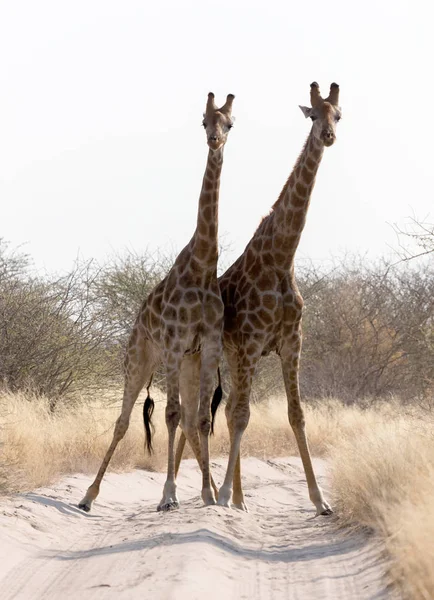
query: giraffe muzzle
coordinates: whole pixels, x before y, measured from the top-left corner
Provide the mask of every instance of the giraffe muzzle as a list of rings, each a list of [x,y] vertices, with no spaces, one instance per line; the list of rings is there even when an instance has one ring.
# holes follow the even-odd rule
[[[209,136],[208,139],[208,144],[210,148],[214,150],[218,149],[221,144],[221,140],[219,136]]]
[[[336,137],[333,131],[329,130],[325,130],[321,133],[321,137],[324,144],[326,147],[333,145],[336,139]]]

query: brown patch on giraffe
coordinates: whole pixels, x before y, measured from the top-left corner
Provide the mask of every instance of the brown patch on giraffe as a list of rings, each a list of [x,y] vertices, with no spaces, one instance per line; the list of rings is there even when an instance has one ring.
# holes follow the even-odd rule
[[[258,291],[255,289],[257,288],[252,287],[252,288],[249,295],[249,305],[252,306],[257,306],[260,302],[260,297]]]
[[[300,310],[292,306],[290,306],[285,308],[285,319],[290,323],[294,323],[300,315]]]
[[[313,170],[315,167],[317,163],[309,157],[307,157],[305,163],[308,169]]]
[[[270,237],[266,237],[263,241],[263,249],[266,253],[267,252],[271,251],[272,247],[272,238]]]
[[[304,197],[306,195],[307,189],[305,185],[298,181],[295,187],[297,193]]]
[[[274,248],[277,248],[282,247],[285,241],[285,237],[283,234],[279,233],[275,235],[273,239],[273,244]]]
[[[167,324],[165,330],[165,339],[170,341],[172,343],[174,337],[176,332],[175,326],[171,324]]]
[[[293,227],[298,230],[300,230],[305,221],[306,216],[304,211],[300,211],[294,215],[293,223]]]
[[[262,324],[256,312],[250,312],[248,316],[250,322],[255,329],[262,329]]]
[[[251,343],[246,346],[245,351],[247,356],[253,356],[257,351],[257,346],[255,343]]]
[[[256,282],[257,286],[259,290],[263,290],[272,289],[274,286],[275,282],[275,278],[274,274],[266,271],[262,273],[261,273]]]
[[[250,288],[250,284],[245,273],[240,277],[239,282],[237,288],[241,295],[244,295]]]
[[[276,264],[276,265],[280,265],[284,264],[287,260],[287,256],[288,256],[287,252],[285,252],[281,250],[276,250],[274,254],[274,260]],[[289,244],[285,244],[286,247]]]
[[[266,309],[262,308],[257,311],[258,318],[259,317],[264,324],[267,325],[273,322],[273,316]]]
[[[253,250],[257,252],[261,252],[262,250],[262,238],[254,238],[252,245]]]
[[[260,255],[258,255],[251,264],[249,270],[248,268],[247,272],[252,279],[256,278],[258,273],[261,271],[262,265],[261,259]]]
[[[150,326],[151,330],[154,330],[158,328],[160,324],[160,320],[159,316],[152,311],[151,311],[149,317],[150,315]]]
[[[197,304],[198,305],[193,306],[190,312],[190,318],[192,323],[195,323],[201,320],[202,314],[202,309],[201,305]]]
[[[214,187],[214,183],[207,177],[205,177],[204,184],[203,188],[205,192],[210,192],[212,191]]]
[[[180,323],[184,324],[188,323],[188,313],[187,309],[183,306],[180,306],[178,310],[178,319]]]
[[[240,328],[244,335],[245,334],[249,334],[253,333],[254,329],[251,324],[247,321],[245,321]]]
[[[213,216],[213,212],[211,207],[209,206],[208,206],[203,209],[202,214],[203,218],[208,222],[209,222],[212,220]]]
[[[289,245],[292,247],[296,244],[299,238],[299,235],[294,233],[294,234],[289,235],[287,239]]]
[[[321,154],[321,149],[317,147],[315,147],[311,150],[312,156],[313,156],[315,160],[318,160],[320,158]]]
[[[214,324],[217,320],[219,317],[219,311],[217,311],[215,306],[208,302],[204,307],[204,314],[205,322],[208,324]]]
[[[289,209],[286,213],[285,218],[285,225],[287,228],[291,228],[294,214],[294,211],[290,210]]]
[[[175,308],[171,305],[167,305],[164,310],[162,315],[165,320],[173,321],[176,320],[177,316],[177,312]]]
[[[196,302],[198,302],[198,295],[196,291],[194,290],[187,290],[185,294],[184,295],[184,299],[187,304],[193,304]]]
[[[201,236],[205,238],[207,238],[209,229],[208,224],[203,221],[204,220],[199,220],[197,228],[197,233]]]
[[[301,175],[304,182],[309,185],[312,182],[313,174],[304,166],[302,170],[302,171]]]
[[[256,259],[256,256],[252,249],[253,248],[249,248],[246,253],[244,257],[244,265],[246,269],[249,269],[253,263]]]
[[[277,306],[277,300],[275,295],[270,293],[266,294],[262,294],[262,303],[264,307],[271,311],[275,309]]]
[[[180,303],[182,295],[181,292],[181,290],[176,288],[173,291],[169,298],[169,300],[172,304],[177,305]]]
[[[273,254],[270,252],[266,252],[261,255],[263,266],[263,267],[268,268],[266,267],[271,267],[274,265],[274,261]]]
[[[298,209],[304,207],[306,203],[306,201],[305,197],[302,197],[297,194],[294,193],[294,194],[291,199],[291,205]]]

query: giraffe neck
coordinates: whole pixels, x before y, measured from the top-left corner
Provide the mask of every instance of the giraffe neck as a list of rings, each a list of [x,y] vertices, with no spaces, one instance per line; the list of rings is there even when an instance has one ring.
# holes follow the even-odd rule
[[[262,234],[272,238],[271,249],[274,265],[286,271],[293,262],[295,253],[304,227],[317,172],[323,156],[324,146],[311,132],[300,155],[278,199],[273,206],[271,214],[263,222],[263,226],[258,227],[258,234],[262,229]]]
[[[220,178],[223,161],[223,147],[215,151],[209,150],[207,162],[200,195],[196,230],[192,239],[192,254],[202,265],[216,267],[218,255],[218,209],[220,182]]]

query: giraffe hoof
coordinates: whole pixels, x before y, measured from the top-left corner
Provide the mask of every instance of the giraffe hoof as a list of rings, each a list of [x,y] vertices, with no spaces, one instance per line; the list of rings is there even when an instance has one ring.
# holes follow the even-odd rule
[[[232,507],[244,512],[249,512],[247,506],[244,502],[240,502],[242,503],[232,503]]]
[[[78,504],[78,508],[84,511],[85,512],[90,512],[91,508],[91,507],[90,503],[87,503],[83,502]]]
[[[327,507],[327,508],[318,514],[321,516],[328,516],[333,514],[333,509],[332,511],[331,507]]]
[[[177,501],[173,501],[164,504],[158,505],[157,510],[157,512],[166,512],[180,508],[179,507],[179,502]]]

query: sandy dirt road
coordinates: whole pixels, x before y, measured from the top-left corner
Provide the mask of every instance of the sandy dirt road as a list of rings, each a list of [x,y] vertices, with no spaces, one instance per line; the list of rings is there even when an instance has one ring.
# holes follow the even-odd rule
[[[92,513],[86,514],[75,508],[91,478],[79,475],[63,479],[54,486],[0,501],[0,597],[4,600],[71,599],[216,599],[294,599],[349,600],[391,598],[382,578],[385,566],[380,557],[380,549],[374,541],[337,531],[334,517],[314,517],[314,510],[308,499],[304,475],[298,458],[266,460],[243,459],[245,487],[249,513],[218,507],[203,507],[199,498],[200,476],[195,463],[189,460],[183,463],[179,483],[180,509],[169,513],[156,513],[155,508],[161,496],[164,474],[139,471],[127,474],[108,474]],[[213,461],[213,472],[218,482],[222,480],[224,460]],[[316,463],[324,488],[324,464],[317,459]]]

